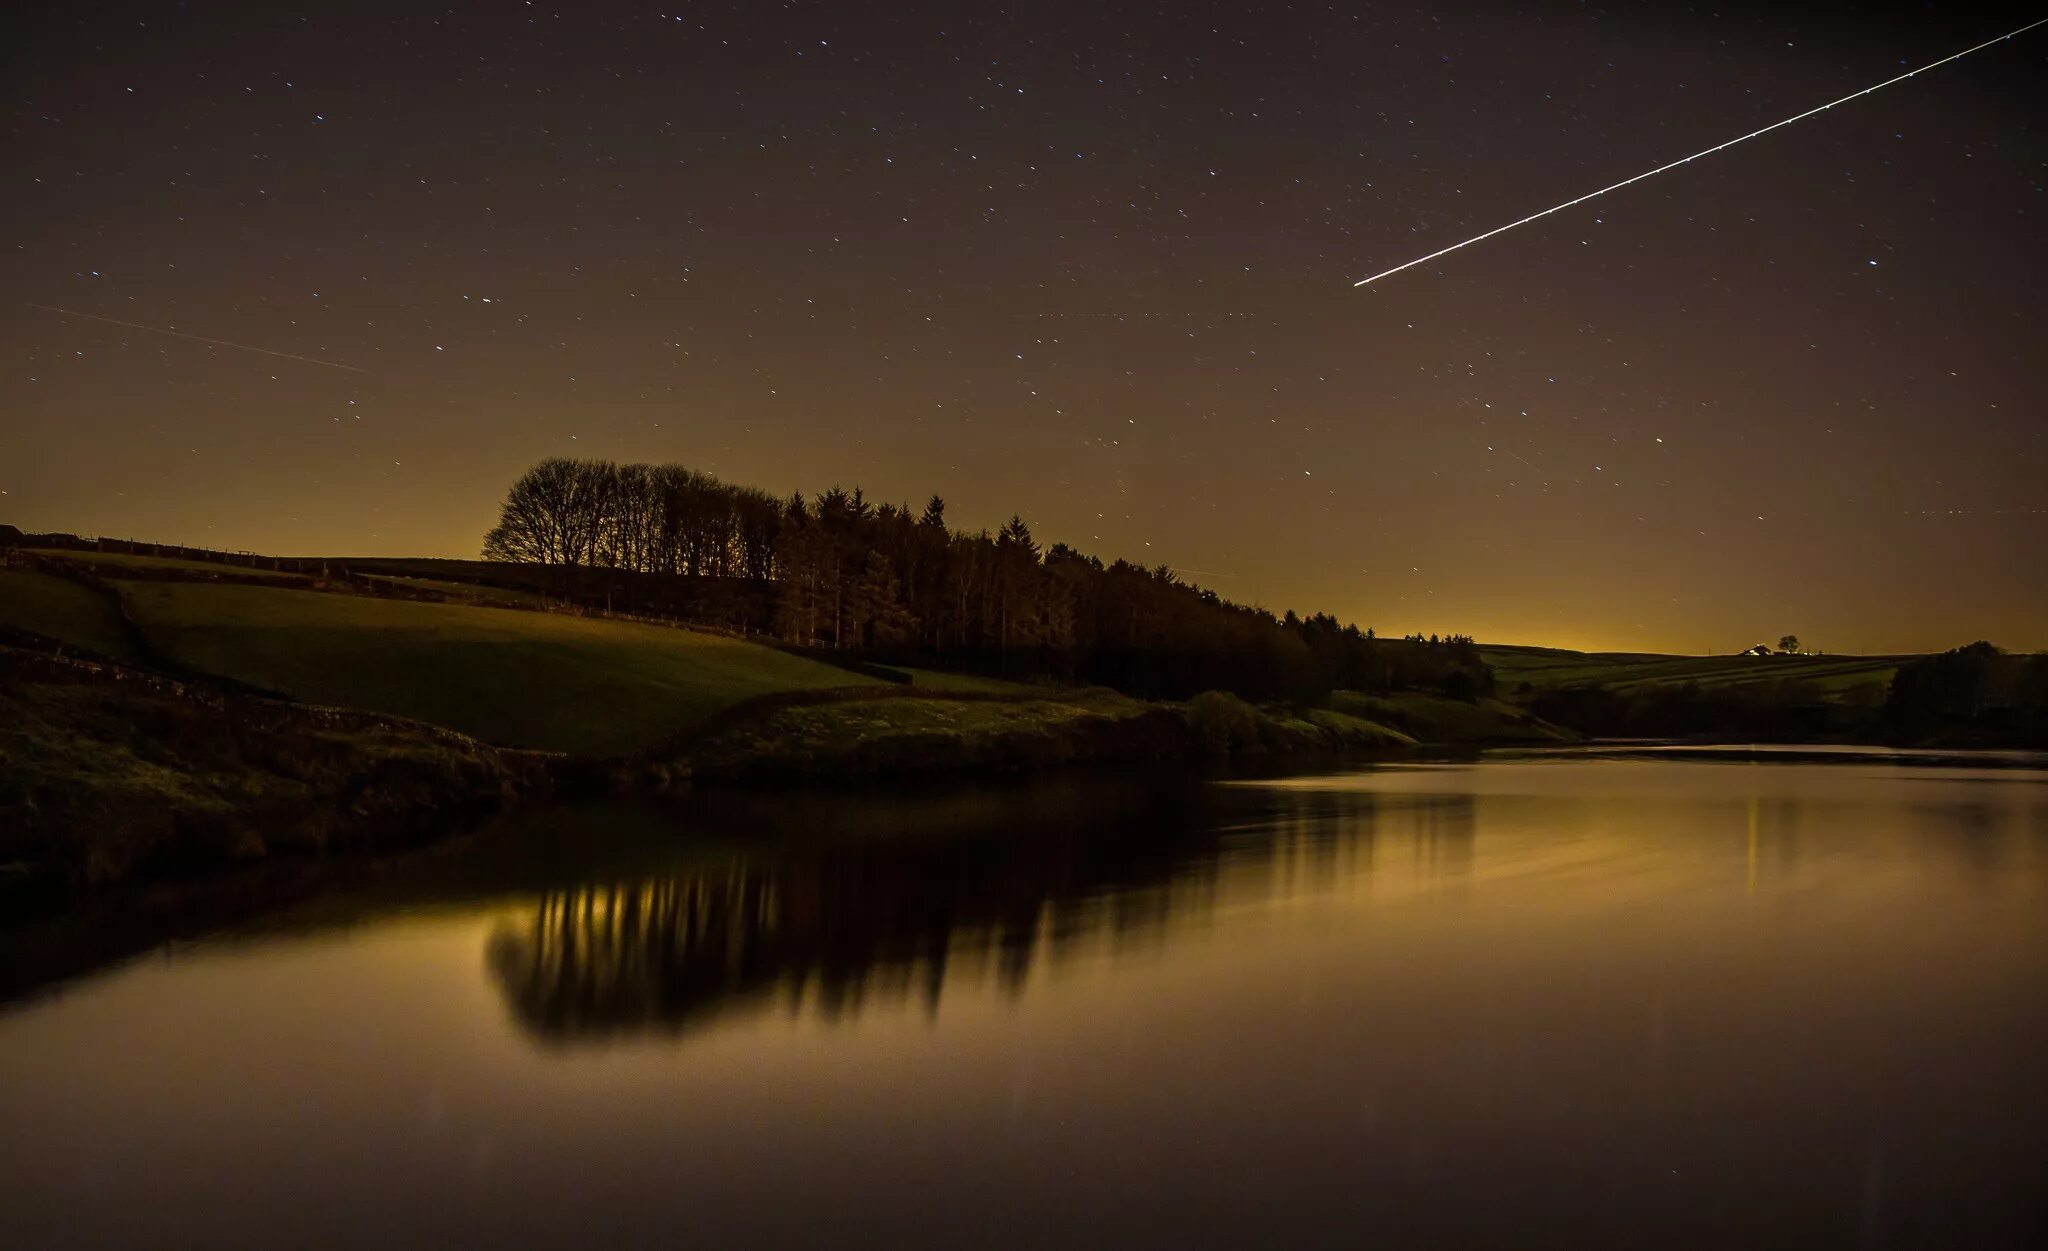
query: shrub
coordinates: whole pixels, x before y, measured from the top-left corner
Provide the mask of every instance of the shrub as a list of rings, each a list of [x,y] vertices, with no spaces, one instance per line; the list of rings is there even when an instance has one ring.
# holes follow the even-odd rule
[[[1186,703],[1184,715],[1198,745],[1205,752],[1221,755],[1254,747],[1259,744],[1261,721],[1259,713],[1239,697],[1224,691],[1210,690],[1198,694]]]

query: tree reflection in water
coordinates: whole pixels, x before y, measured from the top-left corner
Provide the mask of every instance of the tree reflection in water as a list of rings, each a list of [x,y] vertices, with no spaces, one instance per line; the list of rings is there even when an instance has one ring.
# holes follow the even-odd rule
[[[840,805],[826,811],[835,824],[882,815],[915,828],[880,838],[835,830],[812,846],[681,873],[576,885],[543,893],[530,918],[500,924],[489,941],[488,965],[520,1022],[550,1040],[687,1029],[731,1009],[770,1002],[805,1003],[828,1017],[854,1014],[870,1003],[918,1002],[935,1012],[949,974],[1016,994],[1040,955],[1054,962],[1082,944],[1106,936],[1117,949],[1163,938],[1169,926],[1202,921],[1214,907],[1219,872],[1229,863],[1276,876],[1279,890],[1317,889],[1337,879],[1340,859],[1371,858],[1375,817],[1384,801],[1368,792],[1234,795],[1229,788],[1030,790],[1030,811],[1016,812],[994,791],[969,808]],[[1418,852],[1443,874],[1468,868],[1474,819],[1470,796],[1409,797],[1401,804]],[[726,817],[743,828],[754,814],[743,809]]]

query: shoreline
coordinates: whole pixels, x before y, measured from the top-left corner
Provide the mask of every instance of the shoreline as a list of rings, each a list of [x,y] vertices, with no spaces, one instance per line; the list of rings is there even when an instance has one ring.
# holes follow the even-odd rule
[[[12,723],[0,736],[0,926],[77,907],[120,887],[191,879],[259,865],[329,860],[444,841],[486,818],[555,799],[712,789],[917,787],[1076,770],[1216,772],[1384,761],[1496,747],[1746,758],[1939,760],[1963,746],[1804,742],[1796,752],[1768,742],[1587,740],[1495,699],[1460,701],[1414,692],[1375,697],[1340,691],[1323,707],[1257,706],[1217,691],[1182,702],[1141,701],[1104,688],[952,688],[901,683],[785,691],[743,699],[642,751],[605,757],[496,745],[434,723],[378,712],[301,703],[225,679],[100,655],[20,630],[0,630],[0,710]]]
[[[996,693],[891,687],[793,692],[743,701],[652,749],[623,757],[601,758],[499,746],[429,723],[373,712],[303,704],[97,657],[66,656],[18,633],[0,640],[0,706],[13,726],[0,734],[0,809],[11,813],[0,841],[0,921],[60,912],[113,887],[187,878],[254,865],[385,851],[439,841],[481,819],[558,797],[793,785],[823,789],[1025,776],[1077,768],[1203,772],[1233,761],[1396,758],[1419,749],[1478,743],[1423,743],[1411,735],[1331,710],[1259,708],[1214,692],[1182,705],[1139,701],[1099,688]]]
[[[1066,779],[1177,785],[1345,770],[1392,762],[1469,760],[1490,749],[1522,754],[1784,762],[1993,763],[1971,753],[1874,745],[1662,742],[1521,737],[1428,742],[1356,719],[1313,721],[1301,709],[1257,708],[1224,697],[1178,705],[1142,702],[1099,689],[1027,694],[884,689],[799,692],[747,701],[639,756],[602,759],[494,746],[440,726],[357,710],[327,708],[222,690],[114,662],[54,656],[0,643],[0,712],[35,688],[77,716],[88,747],[123,753],[134,744],[92,739],[110,717],[187,752],[194,776],[241,778],[250,802],[141,809],[115,779],[95,798],[89,778],[47,778],[103,802],[71,810],[94,821],[61,830],[45,810],[39,861],[12,831],[0,849],[0,1008],[31,1002],[121,961],[332,892],[400,876],[445,855],[496,857],[502,820],[595,801],[675,803],[801,791],[820,801],[937,794],[958,786],[1026,786]],[[275,792],[277,761],[300,757],[326,763],[285,771],[299,789]],[[2018,752],[1996,763],[2038,768],[2048,756]],[[0,786],[24,781],[0,750]],[[932,727],[919,718],[961,713],[961,725]],[[0,810],[21,792],[0,791]]]

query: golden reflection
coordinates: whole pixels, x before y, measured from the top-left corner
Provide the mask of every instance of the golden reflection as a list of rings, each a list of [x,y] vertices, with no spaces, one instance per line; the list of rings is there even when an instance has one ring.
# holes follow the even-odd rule
[[[1888,1205],[1929,1176],[1963,1199],[1929,1215],[2035,1208],[2048,918],[2038,906],[2048,827],[2048,773],[1541,759],[1407,768],[1114,799],[1098,790],[996,789],[933,801],[891,793],[562,807],[539,829],[503,829],[224,940],[184,944],[0,1016],[1,1163],[13,1189],[0,1211],[0,1245],[277,1245],[318,1219],[360,1219],[328,1242],[521,1246],[539,1210],[557,1212],[548,1245],[756,1242],[763,1213],[792,1212],[787,1245],[815,1245],[821,1203],[864,1222],[840,1240],[898,1246],[930,1232],[934,1195],[953,1195],[964,1240],[1107,1200],[1145,1220],[1191,1214],[1161,1242],[1312,1243],[1346,1213],[1390,1211],[1421,1193],[1462,1197],[1451,1223],[1390,1241],[1425,1247],[1470,1241],[1466,1211],[1497,1217],[1494,1244],[1631,1195],[1649,1197],[1616,1237],[1664,1228],[1671,1205],[1715,1222],[1744,1207],[1818,1195],[1804,1245],[1824,1245],[1881,1133]],[[1119,1244],[1087,1210],[1052,1242]],[[1250,1185],[1262,1227],[1224,1229]],[[1720,1223],[1728,1246],[1785,1242]],[[1953,1246],[2019,1245],[2013,1238],[1961,1236]],[[593,1211],[636,1221],[590,1232]]]
[[[1405,845],[1391,889],[1415,890],[1471,876],[1479,811],[1471,795],[1394,796],[1277,790],[1260,793],[1215,791],[1200,821],[1176,807],[1171,825],[1155,828],[1130,817],[1087,820],[1070,811],[1049,827],[988,842],[965,839],[844,845],[668,875],[571,886],[544,892],[528,913],[496,922],[487,944],[487,965],[518,1021],[545,1038],[560,1039],[639,1031],[680,1032],[731,1010],[774,1004],[836,1018],[873,1006],[914,1004],[935,1015],[943,992],[992,986],[1005,998],[1019,995],[1036,970],[1052,971],[1089,952],[1158,953],[1177,928],[1208,924],[1219,910],[1248,903],[1305,902],[1350,888],[1371,877],[1382,836],[1391,830]]]
[[[1759,832],[1759,798],[1753,787],[1747,801],[1747,893],[1754,897],[1757,887]]]

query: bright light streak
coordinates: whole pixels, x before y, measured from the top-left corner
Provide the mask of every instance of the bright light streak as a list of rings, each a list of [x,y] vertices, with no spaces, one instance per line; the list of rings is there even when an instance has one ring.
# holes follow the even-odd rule
[[[70,317],[88,319],[137,330],[180,338],[218,346],[223,346],[326,367],[356,372],[370,372],[365,368],[245,344],[197,335],[166,328],[125,321],[104,316],[35,303],[24,302],[29,307]]]
[[[1557,205],[1369,277],[1354,282],[1354,287],[1361,287],[1558,212],[1755,138],[1967,56],[2048,23],[2047,17],[2020,28],[1831,102]]]

